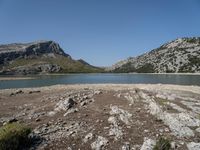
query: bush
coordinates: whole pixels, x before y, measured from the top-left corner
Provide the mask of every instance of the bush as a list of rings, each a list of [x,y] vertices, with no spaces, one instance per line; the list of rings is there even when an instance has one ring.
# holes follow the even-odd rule
[[[0,130],[0,150],[16,150],[21,149],[28,146],[30,143],[28,136],[30,134],[31,130],[31,129],[25,126],[18,123],[10,123],[6,125],[1,127]]]
[[[166,139],[162,137],[156,142],[156,144],[153,149],[154,150],[170,150],[171,148],[170,140],[168,139]]]

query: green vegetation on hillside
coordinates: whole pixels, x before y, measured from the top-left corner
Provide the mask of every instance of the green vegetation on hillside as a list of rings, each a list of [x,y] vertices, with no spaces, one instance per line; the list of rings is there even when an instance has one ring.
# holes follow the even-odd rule
[[[140,67],[136,69],[131,63],[132,62],[129,62],[125,64],[121,66],[121,67],[114,70],[115,73],[129,73],[133,72],[140,73],[154,73],[155,71],[153,65],[152,65],[148,63],[147,63]]]
[[[76,61],[68,57],[67,57],[60,55],[54,55],[57,57],[43,57],[27,58],[29,59],[22,58],[14,60],[14,61],[7,66],[8,70],[9,69],[15,68],[21,66],[33,66],[43,64],[55,64],[60,66],[61,67],[61,71],[58,73],[88,73],[99,72],[103,72],[103,69],[84,64],[78,61]]]

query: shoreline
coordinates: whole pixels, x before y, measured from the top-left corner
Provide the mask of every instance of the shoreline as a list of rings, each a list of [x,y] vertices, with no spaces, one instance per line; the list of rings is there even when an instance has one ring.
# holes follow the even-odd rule
[[[49,91],[54,91],[68,89],[73,90],[92,89],[97,90],[101,89],[108,90],[127,90],[136,89],[136,88],[144,90],[152,90],[150,91],[157,90],[167,90],[174,91],[172,90],[184,91],[188,91],[194,93],[200,93],[200,86],[192,85],[183,85],[165,84],[107,84],[103,83],[101,84],[60,84],[47,86],[37,87],[19,88],[1,89],[0,90],[0,94],[2,94],[5,92],[9,92],[18,90],[29,91],[33,90],[38,91],[36,90]]]
[[[0,81],[15,80],[32,80],[38,78],[36,77],[45,76],[58,76],[73,75],[87,75],[85,74],[93,75],[98,74],[96,75],[100,74],[98,75],[103,74],[107,74],[107,75],[111,74],[118,75],[122,74],[123,76],[123,74],[132,75],[130,74],[137,75],[146,75],[144,74],[149,75],[187,75],[196,76],[194,75],[199,76],[200,74],[200,73],[65,73],[61,74],[41,74],[37,75],[23,76],[24,75],[20,76],[0,76]]]
[[[35,79],[37,78],[31,77],[0,77],[0,81],[4,81],[13,80],[30,80]]]

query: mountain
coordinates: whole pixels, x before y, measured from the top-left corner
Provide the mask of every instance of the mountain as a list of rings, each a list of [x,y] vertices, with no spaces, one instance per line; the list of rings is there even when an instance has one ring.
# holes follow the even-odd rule
[[[100,72],[103,70],[100,68],[92,66],[84,61],[73,60],[70,55],[65,53],[63,49],[57,43],[53,41],[36,41],[38,42],[26,43],[16,43],[12,44],[0,45],[0,73],[3,74],[29,74],[50,73],[83,73],[96,72]]]
[[[160,47],[156,49],[154,49],[149,52],[148,52],[136,57],[131,57],[125,60],[121,61],[117,63],[111,67],[107,68],[107,71],[114,72],[127,72],[148,73],[178,73],[187,72],[189,73],[200,72],[200,37],[194,37],[190,38],[180,38],[165,44]]]

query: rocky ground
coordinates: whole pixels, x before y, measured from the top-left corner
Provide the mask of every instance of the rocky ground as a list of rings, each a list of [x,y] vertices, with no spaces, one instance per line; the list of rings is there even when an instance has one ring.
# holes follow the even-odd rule
[[[38,141],[33,145],[31,149],[45,150],[49,149],[82,150],[87,150],[91,149],[98,150],[105,149],[138,150],[151,150],[160,137],[168,138],[171,143],[172,149],[185,150],[200,150],[200,87],[171,85],[130,85],[94,84],[92,85],[59,85],[47,87],[37,88],[16,89],[0,90],[0,126],[10,121],[18,121],[26,124],[33,129],[32,137]]]

